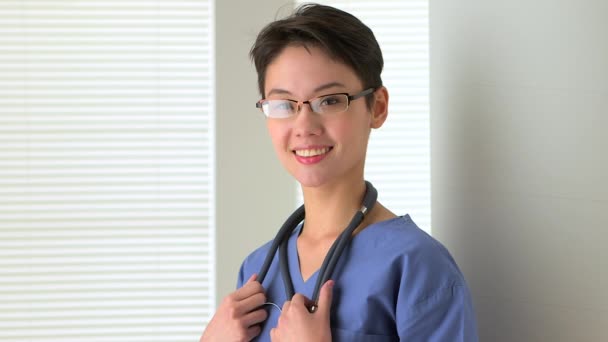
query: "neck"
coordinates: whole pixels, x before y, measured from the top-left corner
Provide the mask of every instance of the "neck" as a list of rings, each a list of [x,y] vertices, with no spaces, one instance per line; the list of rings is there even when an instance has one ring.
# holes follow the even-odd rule
[[[356,211],[360,209],[361,205],[366,189],[364,181],[361,179],[356,181],[346,182],[341,182],[333,184],[328,184],[320,187],[310,188],[303,187],[303,192],[306,211],[306,217],[303,230],[302,235],[315,239],[334,238],[338,236],[346,227],[352,218]]]

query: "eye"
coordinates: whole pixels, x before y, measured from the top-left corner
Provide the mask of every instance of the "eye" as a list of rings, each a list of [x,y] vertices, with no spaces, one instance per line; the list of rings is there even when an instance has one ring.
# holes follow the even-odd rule
[[[325,107],[339,106],[343,106],[344,105],[346,101],[346,97],[345,96],[340,94],[341,95],[332,95],[326,96],[320,99],[320,106]]]

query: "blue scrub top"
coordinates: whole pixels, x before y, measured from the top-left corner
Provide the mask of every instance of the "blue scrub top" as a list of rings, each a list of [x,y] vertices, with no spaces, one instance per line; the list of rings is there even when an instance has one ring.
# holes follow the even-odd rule
[[[335,280],[331,314],[332,341],[347,341],[351,342],[366,341],[428,341],[473,342],[478,341],[475,316],[469,291],[463,276],[450,254],[439,242],[417,227],[407,215],[370,225],[355,236],[341,257],[331,278]],[[300,225],[291,236],[288,245],[289,270],[295,291],[311,299],[318,273],[314,273],[306,282],[302,279],[297,251],[296,241],[301,229]],[[277,253],[262,285],[266,290],[267,300],[281,307],[286,299],[284,287],[279,270]],[[258,273],[270,246],[270,242],[251,253],[242,264],[238,279],[238,288],[254,273]],[[269,331],[276,326],[281,311],[271,305],[266,305],[269,316],[262,326],[262,332],[254,341],[270,341]]]

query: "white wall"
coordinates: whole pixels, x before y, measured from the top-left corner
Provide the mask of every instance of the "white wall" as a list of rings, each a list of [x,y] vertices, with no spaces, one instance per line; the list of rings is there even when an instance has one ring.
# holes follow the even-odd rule
[[[288,13],[293,6],[286,0],[247,1],[222,0],[216,2],[216,137],[217,144],[216,157],[217,162],[216,175],[217,192],[216,219],[217,301],[235,289],[238,270],[243,259],[255,248],[272,238],[284,220],[295,208],[295,186],[292,179],[283,169],[276,158],[266,130],[265,119],[254,105],[259,98],[255,68],[247,56],[259,30],[276,17],[277,9],[284,7]]]
[[[608,151],[608,2],[601,0],[504,1],[500,0],[464,1],[431,0],[431,108],[433,233],[450,248],[466,275],[473,292],[482,341],[608,341]]]

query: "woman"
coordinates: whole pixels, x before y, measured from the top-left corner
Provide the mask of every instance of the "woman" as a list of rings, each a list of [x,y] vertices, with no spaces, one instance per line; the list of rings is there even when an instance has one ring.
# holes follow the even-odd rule
[[[348,248],[342,254],[330,280],[321,285],[316,311],[312,312],[310,300],[322,264],[330,248],[360,208],[366,189],[364,170],[367,146],[371,129],[380,128],[386,120],[388,111],[388,93],[380,77],[383,66],[382,54],[372,31],[355,17],[343,11],[320,5],[303,5],[290,17],[270,23],[259,34],[251,52],[258,74],[258,85],[262,98],[257,105],[266,115],[267,125],[276,154],[284,167],[301,184],[306,215],[305,221],[294,230],[287,243],[289,273],[296,295],[287,299],[276,255],[262,284],[256,278],[270,247],[269,242],[246,257],[240,270],[237,290],[224,299],[202,336],[203,341],[477,341],[475,321],[469,292],[463,276],[445,248],[415,225],[408,215],[398,216],[377,202],[353,232]]]

